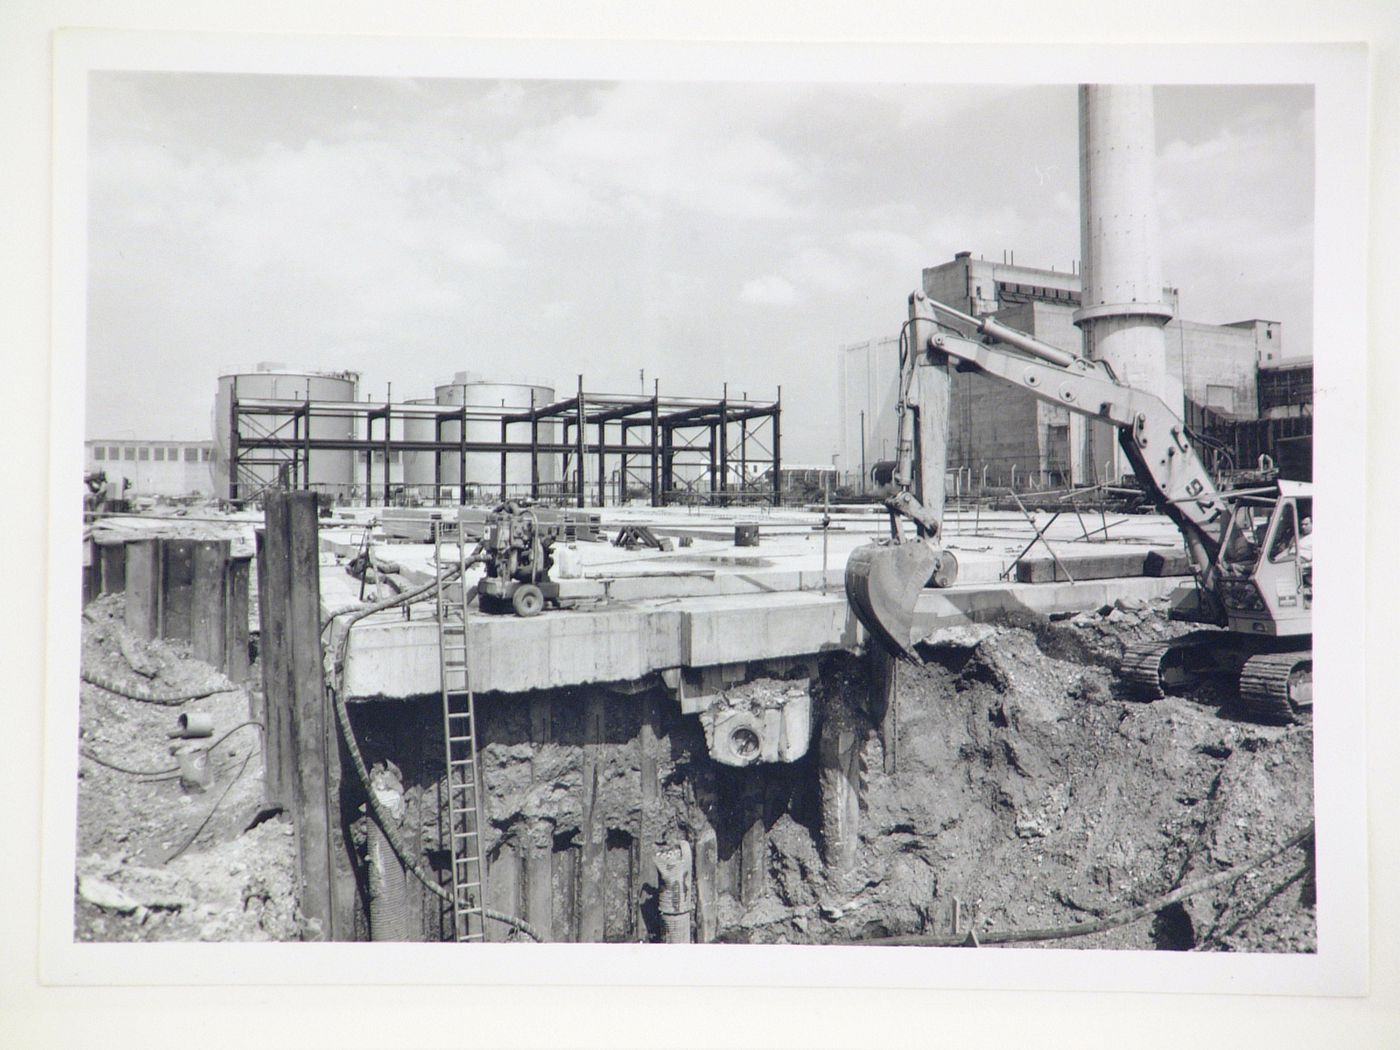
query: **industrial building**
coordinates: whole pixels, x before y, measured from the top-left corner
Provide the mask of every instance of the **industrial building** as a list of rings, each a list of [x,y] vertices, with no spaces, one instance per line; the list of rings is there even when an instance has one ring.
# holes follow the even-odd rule
[[[1281,324],[1256,318],[1217,326],[1180,318],[1178,289],[1163,286],[1160,297],[1172,313],[1164,328],[1167,390],[1193,425],[1213,432],[1265,417],[1311,418],[1311,362],[1284,361]],[[1020,389],[969,373],[954,373],[951,398],[948,467],[958,492],[982,485],[1040,486],[1105,481],[1105,464],[1084,463],[1082,421],[1062,407],[1042,402]],[[995,314],[998,320],[1059,348],[1083,356],[1083,336],[1074,319],[1082,304],[1082,276],[1078,273],[991,261],[961,251],[950,261],[922,271],[923,291],[934,299],[976,316]],[[897,338],[891,335],[839,347],[838,360],[840,411],[839,456],[847,482],[858,484],[859,472],[893,453],[899,360]],[[1253,466],[1252,462],[1233,462],[1236,467]],[[1258,445],[1245,442],[1244,453]]]
[[[208,495],[214,491],[213,462],[213,443],[209,441],[170,441],[96,438],[85,440],[84,472],[88,474],[103,472],[108,480],[108,488],[113,497]]]

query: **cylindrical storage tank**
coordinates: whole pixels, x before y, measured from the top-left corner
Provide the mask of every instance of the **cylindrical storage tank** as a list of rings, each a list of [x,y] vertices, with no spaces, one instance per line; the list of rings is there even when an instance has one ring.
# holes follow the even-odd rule
[[[451,382],[436,386],[436,400],[440,405],[466,405],[468,412],[466,441],[497,443],[501,441],[500,412],[528,412],[532,404],[539,409],[555,401],[554,387],[547,382],[538,379],[487,377],[470,371],[456,373]],[[500,496],[501,465],[500,454],[493,452],[469,452],[466,457],[466,482],[469,500],[492,501]],[[528,496],[532,477],[528,452],[507,456],[506,482],[510,497]],[[538,479],[542,485],[555,482],[558,472],[558,454],[541,453],[538,459]],[[458,485],[460,478],[460,455],[444,453],[442,464],[443,485]],[[528,422],[511,423],[506,436],[512,444],[529,445],[531,428]],[[556,442],[559,431],[557,421],[540,422],[538,441],[542,444]],[[445,419],[442,428],[444,441],[461,441],[460,419]]]
[[[411,495],[424,502],[434,502],[438,497],[435,488],[435,453],[410,451],[406,449],[402,456],[402,475],[404,484]],[[402,434],[405,441],[433,441],[436,437],[434,417],[404,415],[402,425]],[[435,397],[410,399],[408,405],[429,405],[437,403]],[[452,459],[454,472],[456,468],[456,456],[443,453],[443,460]],[[444,474],[443,485],[448,484]]]
[[[232,404],[235,398],[240,402],[265,399],[352,402],[357,399],[359,374],[355,372],[306,372],[289,370],[278,363],[262,362],[251,372],[230,373],[219,377],[213,413],[215,491],[222,497],[230,497],[230,461],[233,438]],[[310,456],[310,485],[343,498],[356,483],[356,457],[350,450],[313,451]],[[270,449],[253,451],[245,448],[239,454],[244,463],[238,478],[238,498],[249,498],[262,486],[276,481],[277,466],[270,463],[251,463],[247,460],[291,459],[283,451]],[[289,416],[277,414],[246,414],[240,416],[239,429],[242,438],[264,437],[272,433],[289,445],[293,443],[293,428]],[[311,421],[310,436],[314,439],[352,439],[356,436],[352,417],[319,415]]]

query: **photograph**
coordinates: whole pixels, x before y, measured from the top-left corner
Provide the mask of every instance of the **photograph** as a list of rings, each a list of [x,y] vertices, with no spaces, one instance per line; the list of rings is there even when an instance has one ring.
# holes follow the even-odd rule
[[[428,75],[92,67],[81,99],[81,376],[81,414],[82,600],[66,749],[74,770],[72,942],[567,942],[663,945],[846,946],[1316,956],[1328,865],[1315,844],[1327,821],[1314,792],[1312,526],[1337,530],[1348,508],[1314,501],[1314,360],[1363,352],[1314,337],[1319,136],[1317,88],[1305,79],[1064,78],[949,81],[482,73]],[[1323,555],[1319,613],[1346,616],[1337,536]],[[1328,688],[1333,646],[1320,659],[1320,709],[1347,701]]]

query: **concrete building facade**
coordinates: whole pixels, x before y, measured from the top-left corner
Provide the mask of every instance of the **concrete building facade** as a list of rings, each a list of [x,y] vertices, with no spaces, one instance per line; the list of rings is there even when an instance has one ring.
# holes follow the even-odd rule
[[[85,441],[85,472],[104,471],[108,480],[110,497],[210,495],[214,492],[213,455],[214,443],[210,441],[164,441],[98,438]]]
[[[980,484],[1024,487],[1102,481],[1112,467],[1084,463],[1084,420],[1060,406],[1045,403],[1016,388],[975,374],[953,372],[948,457],[951,490],[975,490]],[[1281,324],[1257,319],[1219,325],[1180,320],[1178,289],[1163,286],[1160,300],[1169,305],[1174,316],[1164,327],[1168,397],[1186,418],[1192,405],[1211,407],[1218,417],[1253,420],[1259,416],[1259,370],[1279,361],[1283,352]],[[973,315],[995,314],[998,320],[1059,348],[1083,356],[1083,338],[1074,318],[1080,307],[1080,277],[1077,273],[976,259],[964,251],[949,262],[923,270],[923,289],[930,297]],[[838,449],[843,476],[857,479],[861,466],[861,419],[864,412],[866,467],[894,452],[898,371],[898,340],[890,336],[842,346],[838,352],[840,442]]]
[[[1313,405],[1313,366],[1311,360],[1281,364],[1273,363],[1261,364],[1258,376],[1258,405],[1260,418],[1270,419],[1311,417]]]

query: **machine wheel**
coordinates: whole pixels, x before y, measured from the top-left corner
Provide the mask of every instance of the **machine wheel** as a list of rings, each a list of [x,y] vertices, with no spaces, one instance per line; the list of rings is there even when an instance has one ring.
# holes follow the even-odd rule
[[[532,617],[539,614],[542,610],[544,605],[544,597],[540,588],[532,584],[523,584],[514,591],[511,600],[512,605],[516,614],[521,617]]]
[[[939,589],[951,587],[956,583],[959,569],[957,557],[947,550],[941,550],[938,555],[938,564],[929,582],[930,586]]]

